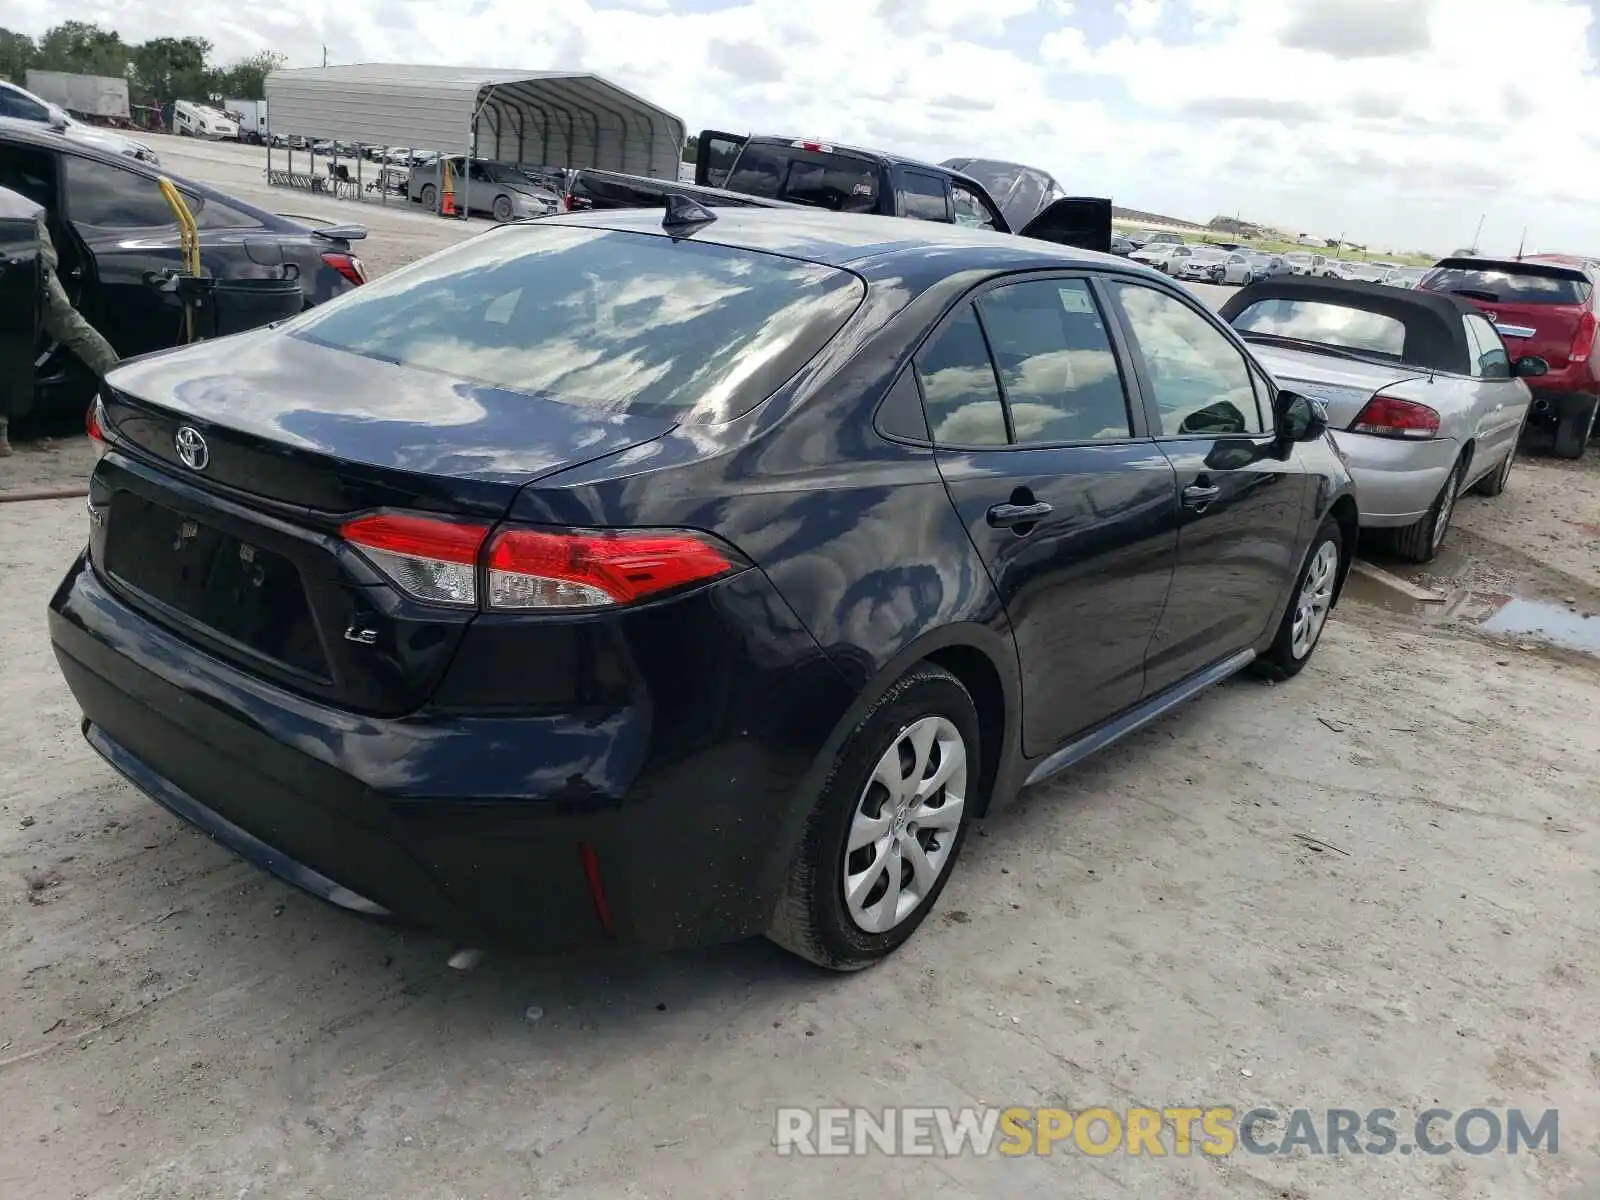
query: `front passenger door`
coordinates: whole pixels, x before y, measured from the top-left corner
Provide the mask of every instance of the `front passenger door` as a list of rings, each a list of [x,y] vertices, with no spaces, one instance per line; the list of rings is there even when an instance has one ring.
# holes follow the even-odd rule
[[[1297,544],[1305,478],[1293,450],[1280,459],[1268,386],[1236,344],[1200,308],[1166,291],[1120,279],[1110,285],[1134,350],[1133,358],[1151,428],[1176,473],[1177,499],[1172,514],[1178,533],[1178,558],[1170,596],[1147,655],[1146,695],[1156,693],[1255,643],[1267,632],[1298,569]]]
[[[1061,276],[1002,283],[960,305],[914,360],[937,464],[955,507],[987,567],[1010,620],[1023,682],[1022,742],[1027,756],[1047,754],[1074,735],[1136,703],[1143,691],[1144,655],[1167,596],[1175,554],[1173,469],[1145,434],[1142,414],[1130,408],[1111,329],[1086,277]]]

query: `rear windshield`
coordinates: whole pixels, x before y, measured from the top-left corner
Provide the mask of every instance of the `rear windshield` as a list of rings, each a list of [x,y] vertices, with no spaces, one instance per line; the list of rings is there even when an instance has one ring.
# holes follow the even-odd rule
[[[728,190],[848,212],[877,212],[879,193],[879,172],[876,163],[847,154],[808,151],[781,144],[746,142],[724,187]]]
[[[1251,304],[1231,320],[1231,324],[1242,334],[1263,334],[1401,358],[1404,352],[1406,329],[1399,320],[1379,313],[1322,302],[1271,298]]]
[[[696,422],[726,421],[767,398],[830,340],[866,295],[860,278],[832,267],[691,240],[543,222],[488,232],[348,293],[337,302],[311,310],[286,327],[297,337],[363,356],[582,406]]]
[[[1491,303],[1582,305],[1588,302],[1592,290],[1590,284],[1583,280],[1496,268],[1476,269],[1451,267],[1433,270],[1423,279],[1422,286],[1430,291],[1452,293]]]

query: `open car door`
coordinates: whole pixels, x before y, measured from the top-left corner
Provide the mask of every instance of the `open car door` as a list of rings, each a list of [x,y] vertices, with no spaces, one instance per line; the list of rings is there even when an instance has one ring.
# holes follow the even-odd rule
[[[1024,236],[1104,253],[1110,253],[1112,233],[1112,203],[1108,198],[1070,197],[1055,200],[1017,232]]]
[[[694,182],[699,185],[721,188],[725,186],[735,160],[747,141],[749,136],[714,130],[703,130],[698,134]]]
[[[36,218],[41,206],[15,192],[0,187],[0,417],[21,417],[32,409],[34,402],[35,359],[37,352],[44,291]]]

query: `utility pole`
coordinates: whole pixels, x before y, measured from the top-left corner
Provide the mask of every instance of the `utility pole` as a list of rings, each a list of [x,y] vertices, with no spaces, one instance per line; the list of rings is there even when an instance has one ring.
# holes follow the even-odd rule
[[[322,45],[322,66],[325,68],[328,64],[328,53],[326,45]]]
[[[1471,249],[1476,253],[1479,247],[1479,240],[1484,222],[1486,218],[1486,213],[1481,215],[1471,243]]]

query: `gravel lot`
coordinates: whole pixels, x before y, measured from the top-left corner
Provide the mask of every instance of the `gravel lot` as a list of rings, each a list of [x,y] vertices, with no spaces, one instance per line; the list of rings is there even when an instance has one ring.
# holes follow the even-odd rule
[[[858,977],[824,978],[762,942],[670,956],[552,961],[492,957],[468,974],[446,968],[449,945],[330,909],[245,866],[124,784],[86,748],[44,634],[44,603],[84,534],[81,500],[0,506],[0,663],[0,1196],[54,1197],[708,1197],[1115,1196],[1268,1200],[1600,1196],[1600,1003],[1598,658],[1526,638],[1485,636],[1465,617],[1435,621],[1357,601],[1341,607],[1311,668],[1285,686],[1233,681],[1044,788],[973,838],[934,918],[898,958]],[[1167,1105],[1560,1109],[1561,1151],[1510,1156],[1133,1158],[798,1159],[772,1153],[775,1106],[979,1104]],[[1466,594],[1492,587],[1600,612],[1600,473],[1586,463],[1523,462],[1500,500],[1464,499],[1451,556],[1421,583]],[[461,235],[460,227],[419,214],[360,207],[374,269],[388,269]],[[259,178],[260,151],[163,141],[172,168],[288,211]],[[82,437],[65,437],[0,464],[0,491],[71,485],[91,462]],[[322,200],[318,214],[347,220],[347,205]]]

